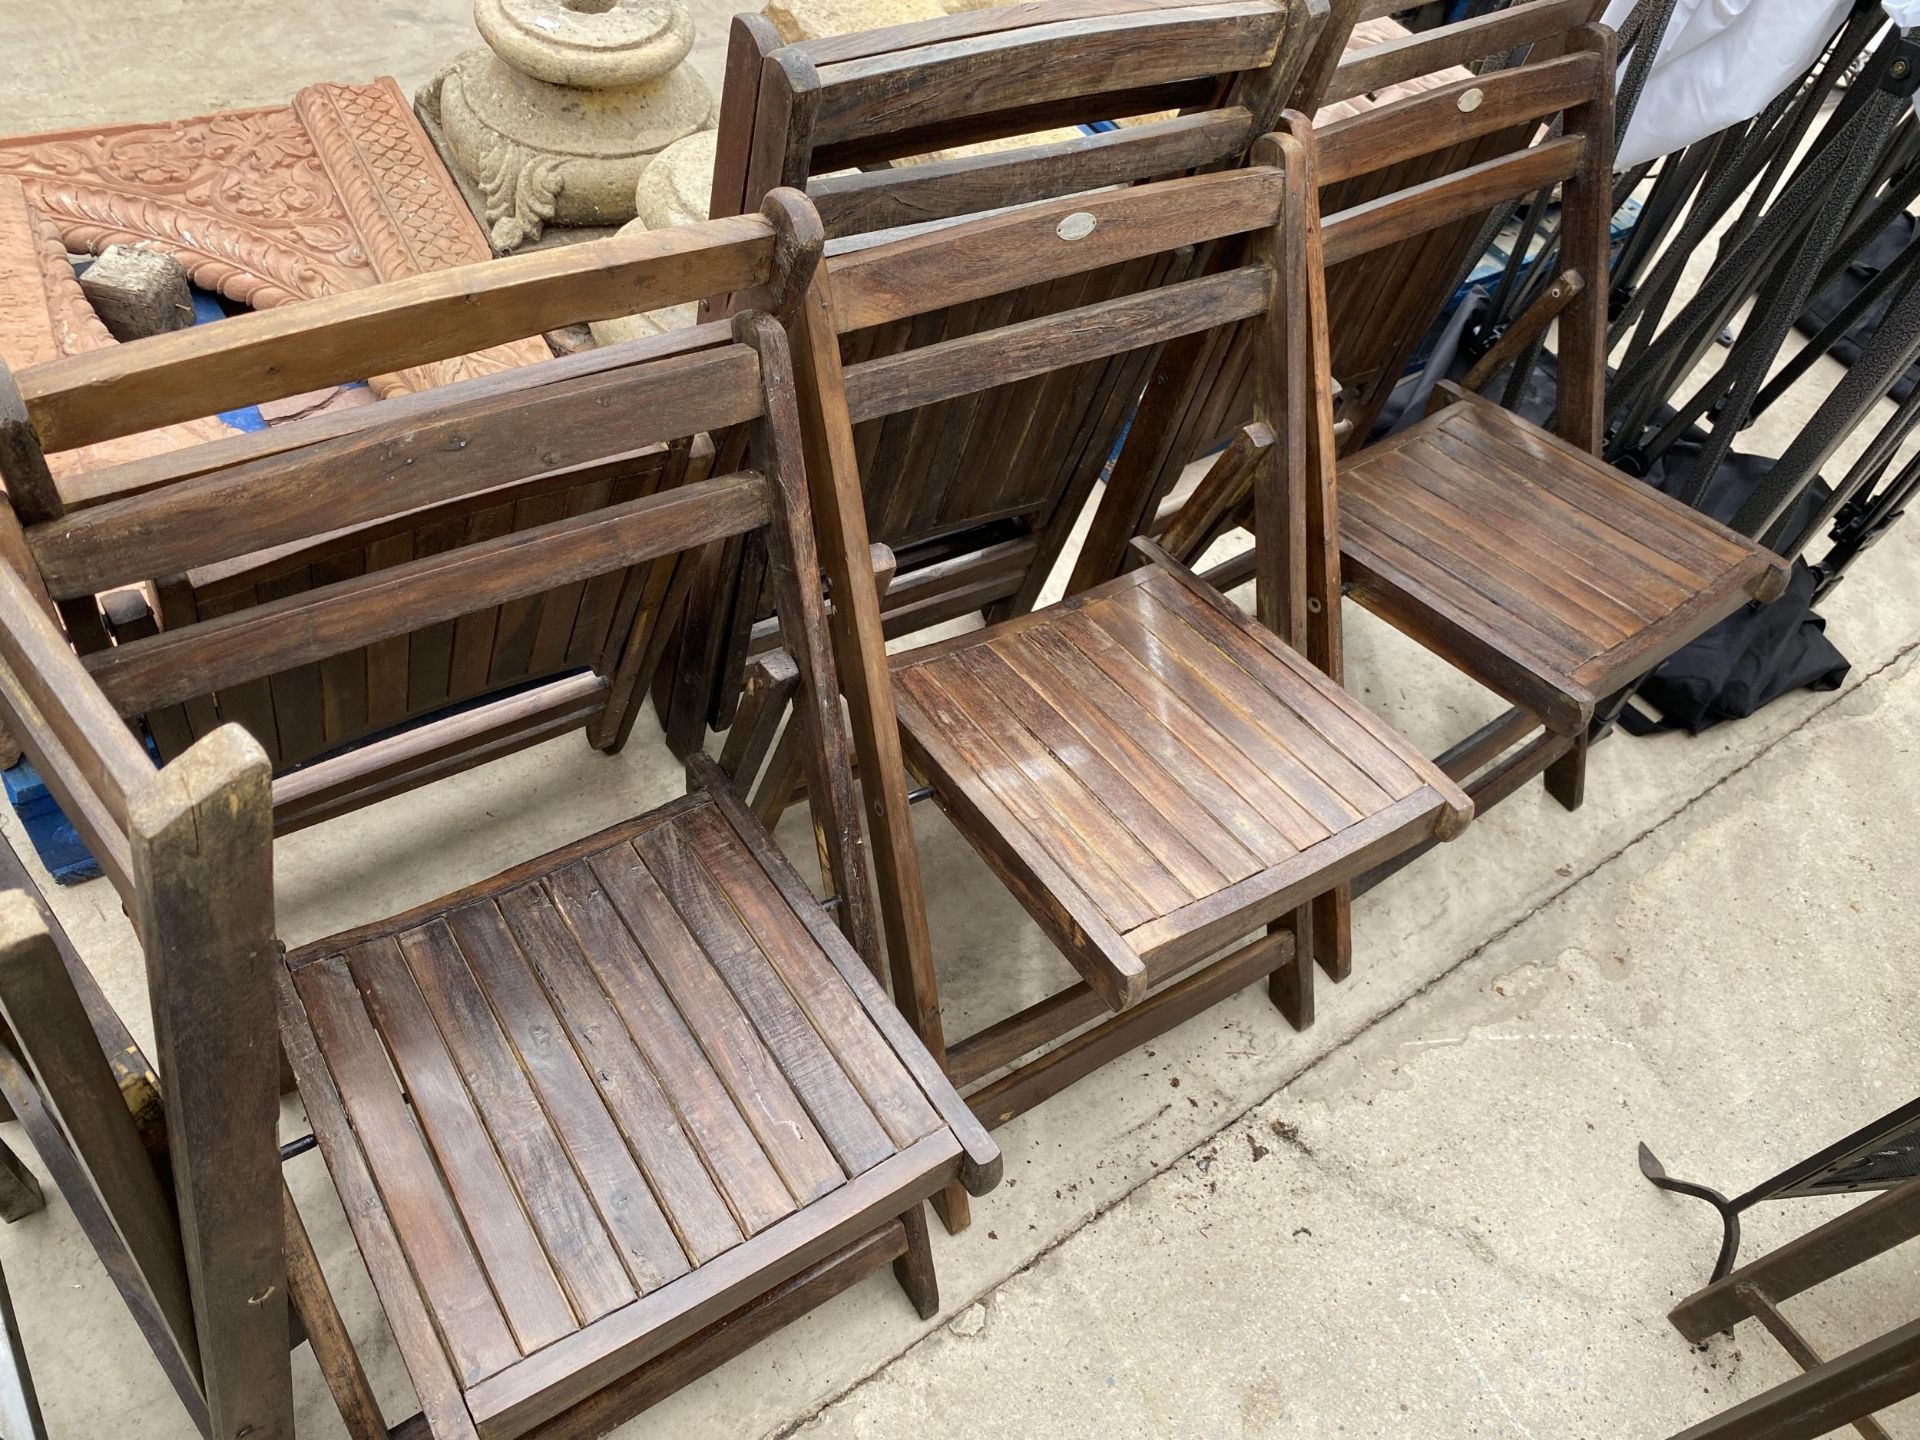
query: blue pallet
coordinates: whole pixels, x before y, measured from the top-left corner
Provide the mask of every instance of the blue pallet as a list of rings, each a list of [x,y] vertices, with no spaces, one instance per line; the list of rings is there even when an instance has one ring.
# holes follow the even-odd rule
[[[42,778],[30,761],[24,758],[0,775],[8,801],[22,822],[39,859],[58,884],[72,885],[101,875],[101,868],[47,789]]]

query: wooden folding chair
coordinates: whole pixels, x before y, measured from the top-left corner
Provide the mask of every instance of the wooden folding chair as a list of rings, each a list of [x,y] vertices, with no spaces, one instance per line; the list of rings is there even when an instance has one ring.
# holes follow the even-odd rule
[[[61,958],[34,909],[0,895],[0,1010],[38,1103],[70,1141],[86,1203],[113,1220],[108,1260],[194,1419],[212,1436],[290,1435],[288,1286],[352,1434],[387,1434],[281,1190],[276,1133],[281,1046],[424,1411],[401,1434],[593,1436],[889,1259],[923,1316],[938,1305],[921,1200],[952,1182],[979,1193],[998,1179],[999,1153],[868,971],[879,957],[819,583],[786,336],[767,313],[743,309],[728,325],[517,371],[474,398],[447,390],[378,416],[350,437],[286,448],[244,484],[170,487],[143,497],[141,527],[20,526],[0,507],[0,711],[127,902],[148,963],[169,1164],[156,1174]],[[446,897],[282,955],[274,936],[270,765],[245,730],[223,724],[157,771],[123,719],[607,573],[681,574],[673,560],[741,538],[766,550],[804,733],[815,830],[844,934],[705,757],[690,758],[686,796]],[[736,289],[779,299],[811,268],[791,229],[754,215],[623,242],[583,272],[500,263],[229,322],[189,346],[171,336],[130,346],[141,381],[84,387],[66,372],[19,377],[43,433],[73,435],[97,408],[153,423],[210,373],[303,389],[381,348],[392,366],[525,320]],[[347,507],[370,523],[489,487],[502,466],[588,464],[717,427],[730,433],[723,474],[76,657],[53,620],[53,594],[92,594],[162,552],[174,573],[320,533]],[[633,618],[642,650],[667,604]],[[774,201],[803,223],[806,203],[786,192]]]
[[[1238,0],[1142,5],[1139,0],[1046,0],[788,46],[759,14],[735,18],[723,97],[711,214],[752,211],[771,186],[804,188],[820,209],[831,247],[849,248],[880,232],[1093,189],[1235,163],[1278,118],[1325,15],[1325,0]],[[887,633],[898,636],[982,609],[1004,616],[1030,609],[1121,435],[1152,355],[1143,352],[1061,371],[979,401],[970,398],[898,412],[857,426],[871,539],[892,550],[897,568],[884,603]],[[1110,297],[1185,274],[1193,257],[1154,256],[1101,273],[866,329],[849,340],[849,362]],[[690,657],[670,733],[678,749],[697,742],[699,719],[721,728],[731,723],[752,623],[765,614],[756,576],[723,579],[702,650]]]
[[[706,475],[714,457],[707,436],[681,437],[586,461],[557,437],[528,436],[485,460],[484,483],[447,482],[406,513],[381,512],[372,496],[346,497],[329,513],[244,531],[228,517],[222,496],[237,486],[300,486],[297,466],[310,454],[362,457],[380,424],[460,401],[476,414],[520,382],[512,371],[118,464],[50,473],[47,458],[155,427],[158,415],[199,417],[317,387],[316,377],[378,373],[398,353],[445,359],[459,330],[443,318],[503,290],[539,301],[489,310],[490,333],[521,338],[558,313],[600,315],[663,295],[695,299],[676,278],[654,271],[643,294],[628,260],[648,247],[620,239],[515,259],[505,268],[411,282],[426,329],[330,328],[356,312],[336,299],[319,312],[331,345],[275,375],[257,364],[227,361],[230,321],[184,333],[157,347],[116,346],[35,367],[18,386],[0,374],[0,474],[21,523],[50,542],[112,558],[87,574],[48,572],[64,627],[82,654],[205,621],[252,613],[324,587],[662,492]],[[633,573],[563,584],[307,665],[152,706],[143,719],[160,758],[170,759],[225,721],[238,722],[261,743],[284,786],[275,806],[277,827],[289,830],[394,792],[397,773],[429,760],[436,775],[581,727],[602,750],[626,740],[646,689],[626,650],[639,593]],[[150,514],[197,495],[203,507],[177,523],[187,531],[213,525],[232,540],[217,557],[187,566],[176,536],[146,534]],[[570,357],[561,374],[587,374],[602,362],[591,355]],[[818,244],[789,239],[804,254]]]
[[[1330,226],[1336,215],[1493,158],[1529,143],[1537,127],[1533,117],[1523,115],[1488,130],[1476,99],[1460,110],[1460,97],[1479,90],[1468,64],[1542,63],[1563,53],[1571,30],[1598,15],[1601,0],[1521,0],[1508,8],[1372,44],[1350,44],[1357,21],[1376,21],[1384,5],[1371,0],[1334,0],[1330,20],[1296,89],[1295,108],[1315,115],[1316,132],[1330,144],[1350,145],[1359,167],[1338,180],[1322,170],[1321,212]],[[1122,452],[1074,565],[1067,593],[1101,582],[1124,566],[1131,536],[1162,533],[1173,512],[1169,499],[1188,464],[1225,444],[1252,412],[1252,340],[1243,329],[1185,343],[1164,355],[1142,401],[1140,431],[1156,439]],[[1363,442],[1410,357],[1479,252],[1486,211],[1413,235],[1352,261],[1330,265],[1327,277],[1332,374],[1336,386],[1336,438],[1344,454]],[[1408,156],[1397,117],[1411,115],[1440,126],[1431,146]],[[1454,108],[1406,109],[1422,92],[1447,86]],[[1216,246],[1214,266],[1237,264],[1237,256]],[[1370,136],[1381,139],[1378,162],[1370,160]]]
[[[1501,203],[1561,184],[1559,271],[1540,302],[1479,363],[1468,386],[1487,382],[1552,321],[1558,324],[1558,412],[1553,433],[1507,412],[1464,388],[1443,384],[1427,418],[1341,462],[1341,567],[1352,597],[1517,707],[1438,757],[1484,809],[1544,770],[1550,792],[1569,809],[1582,799],[1589,722],[1600,704],[1743,604],[1773,598],[1785,583],[1785,562],[1755,543],[1599,461],[1610,181],[1612,52],[1610,31],[1587,26],[1563,57],[1453,84],[1325,128],[1316,138],[1323,194],[1359,178],[1395,173],[1404,162],[1500,135],[1530,137],[1558,116],[1562,133],[1369,198],[1324,220],[1329,285],[1428,235],[1471,228]],[[1203,484],[1189,511],[1166,532],[1173,552],[1193,559],[1221,531],[1254,517],[1229,483]],[[1247,560],[1216,575],[1227,582],[1251,567]]]
[[[1258,166],[1043,203],[845,254],[817,279],[801,310],[798,367],[806,406],[809,465],[836,600],[834,619],[877,856],[896,995],[958,1084],[966,1086],[1108,1010],[1117,1017],[976,1091],[969,1100],[986,1125],[1002,1123],[1106,1060],[1264,975],[1295,1025],[1311,1020],[1307,902],[1372,863],[1465,825],[1471,806],[1444,775],[1304,660],[1310,634],[1337,627],[1328,405],[1313,379],[1326,365],[1305,151],[1291,135],[1261,141]],[[879,604],[864,574],[868,546],[856,425],[899,411],[963,399],[1255,316],[1264,318],[1259,424],[1272,435],[1253,488],[1262,515],[1289,543],[1263,556],[1257,623],[1166,557],[1072,600],[881,662]],[[1082,975],[1082,983],[946,1048],[909,816],[904,761]],[[844,338],[870,328],[1249,232],[1260,237],[1249,265],[842,366]]]

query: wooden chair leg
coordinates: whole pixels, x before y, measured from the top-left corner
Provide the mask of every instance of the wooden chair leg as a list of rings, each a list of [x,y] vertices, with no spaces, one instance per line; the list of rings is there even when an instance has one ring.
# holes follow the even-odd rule
[[[786,808],[790,805],[801,782],[803,725],[797,724],[789,707],[789,721],[775,744],[759,784],[752,797],[751,808],[758,819],[770,830],[775,829]]]
[[[389,1433],[379,1405],[332,1296],[293,1197],[283,1184],[282,1191],[289,1297],[351,1440],[387,1440]]]
[[[1268,980],[1268,996],[1296,1031],[1304,1031],[1313,1025],[1315,1018],[1313,931],[1310,908],[1305,907],[1269,927],[1271,932],[1292,932],[1295,942],[1291,957],[1271,973]]]
[[[1577,811],[1583,802],[1589,743],[1589,737],[1583,732],[1568,751],[1549,765],[1544,772],[1545,783],[1548,794],[1569,812]]]
[[[0,1141],[0,1218],[10,1224],[45,1208],[45,1199],[39,1182],[10,1147]]]
[[[940,1304],[925,1207],[916,1203],[900,1217],[906,1233],[907,1251],[893,1262],[894,1275],[911,1300],[921,1320],[930,1320],[939,1312]]]
[[[1809,1370],[1674,1436],[1672,1440],[1813,1440],[1920,1392],[1920,1320],[1916,1320]]]

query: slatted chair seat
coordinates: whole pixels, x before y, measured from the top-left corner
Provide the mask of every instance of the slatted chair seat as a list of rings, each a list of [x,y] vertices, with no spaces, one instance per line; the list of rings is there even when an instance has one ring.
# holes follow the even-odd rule
[[[910,763],[925,772],[946,805],[966,810],[964,830],[1024,896],[1051,896],[1055,904],[1031,907],[1090,983],[1117,1009],[1257,925],[1288,913],[1326,888],[1327,876],[1405,847],[1410,836],[1457,833],[1472,813],[1459,796],[1435,789],[1430,764],[1300,656],[1209,588],[1171,569],[1153,564],[1055,607],[896,658],[895,700]]]
[[[1777,555],[1513,413],[1474,398],[1454,404],[1362,452],[1340,468],[1342,560],[1358,599],[1397,625],[1447,627],[1456,649],[1491,686],[1568,729],[1584,724],[1595,703],[1749,600],[1770,600],[1784,588],[1788,567]]]
[[[937,1103],[951,1092],[860,959],[723,782],[408,913],[308,945],[290,955],[282,1002],[293,1062],[316,1132],[411,1371],[449,1370],[481,1435],[515,1434],[578,1399],[584,1377],[629,1371],[938,1189],[971,1163]]]

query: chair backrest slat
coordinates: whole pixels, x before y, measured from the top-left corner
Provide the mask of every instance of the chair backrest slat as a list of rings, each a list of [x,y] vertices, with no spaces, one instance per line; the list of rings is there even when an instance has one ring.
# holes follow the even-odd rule
[[[974,301],[1058,276],[1058,245],[1073,245],[1082,273],[1249,231],[1273,223],[1280,206],[1279,177],[1270,171],[1216,173],[1174,179],[1135,196],[1127,189],[1079,197],[914,235],[874,249],[852,251],[834,260],[835,320],[845,333]]]
[[[1584,51],[1534,65],[1459,80],[1401,101],[1386,110],[1346,117],[1315,128],[1315,159],[1321,185],[1331,185],[1561,111],[1591,94],[1598,79],[1598,57]]]
[[[1481,216],[1503,201],[1520,198],[1578,175],[1587,150],[1588,137],[1571,134],[1385,195],[1328,216],[1324,230],[1327,262],[1329,267],[1469,218]]]
[[[151,776],[153,768],[141,746],[91,685],[84,684],[81,664],[24,580],[9,567],[0,566],[0,606],[8,620],[0,629],[0,662],[10,674],[18,695],[37,711],[46,729],[81,762],[86,783],[117,822],[126,824],[130,798]]]
[[[852,367],[847,375],[847,407],[856,422],[905,411],[1029,379],[1260,315],[1266,310],[1272,277],[1264,267],[1256,265],[1164,286],[1000,328],[947,340]]]
[[[1144,90],[1259,68],[1271,62],[1286,30],[1285,12],[1261,0],[1225,0],[1093,19],[1066,20],[886,52],[818,67],[821,91],[812,119],[814,145],[826,147],[875,134],[931,129],[991,113],[1024,110],[1050,102]],[[1021,64],[1004,63],[1009,51],[1018,51]]]
[[[1366,94],[1450,67],[1469,64],[1538,42],[1541,37],[1568,30],[1591,19],[1594,9],[1589,0],[1523,0],[1511,7],[1424,32],[1418,32],[1352,53],[1342,58],[1321,102],[1328,104]]]
[[[234,434],[172,451],[61,477],[60,495],[68,514],[157,489],[181,481],[416,416],[435,413],[450,405],[522,392],[530,384],[551,385],[678,354],[687,354],[728,343],[731,327],[723,320],[643,339],[579,351],[528,371],[512,370],[468,378],[443,387],[387,397],[379,406],[356,406],[302,418],[299,423]]]
[[[390,420],[320,443],[219,470],[33,527],[27,537],[55,598],[87,595],[157,575],[175,574],[447,500],[699,431],[744,423],[760,413],[758,365],[750,350],[729,346],[632,368],[609,371],[523,392],[435,407],[427,416]]]
[[[1128,183],[1143,176],[1167,176],[1216,165],[1244,155],[1253,138],[1253,118],[1242,106],[1229,106],[1134,126],[1015,149],[960,156],[916,166],[824,176],[809,182],[809,196],[819,209],[829,239],[973,214],[1004,205],[1027,203],[1081,190]]]
[[[267,675],[548,589],[729,538],[765,525],[771,514],[766,480],[755,472],[739,472],[385,569],[99,652],[84,662],[110,702],[129,714]]]
[[[365,291],[348,292],[58,360],[23,371],[17,379],[43,450],[61,450],[458,355],[570,324],[681,304],[720,292],[746,291],[765,284],[773,271],[776,222],[756,213],[670,230],[622,236],[407,278]]]

